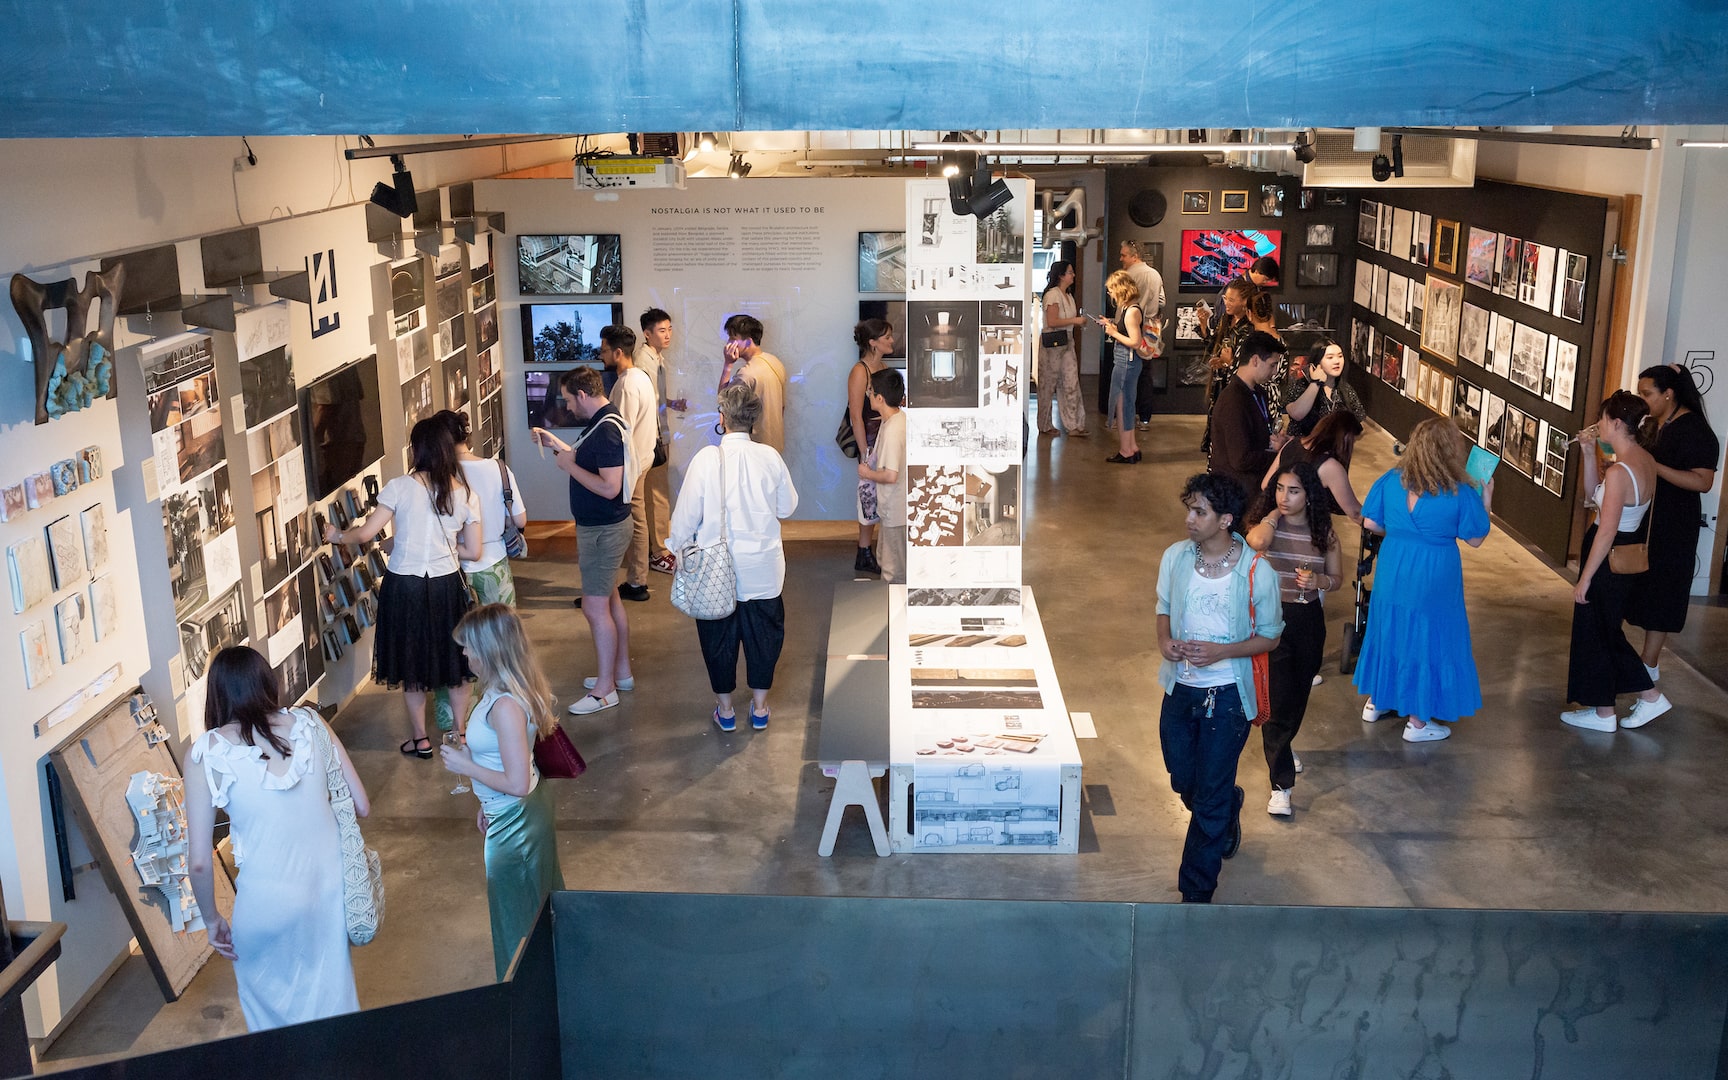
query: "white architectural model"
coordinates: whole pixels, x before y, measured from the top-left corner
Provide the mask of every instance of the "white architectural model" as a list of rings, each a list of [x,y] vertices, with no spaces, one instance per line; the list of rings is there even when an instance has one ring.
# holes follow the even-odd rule
[[[144,885],[160,891],[173,931],[204,930],[204,923],[190,885],[185,811],[183,801],[183,780],[151,771],[141,771],[131,775],[126,796],[139,828],[139,838],[132,850],[132,857]]]

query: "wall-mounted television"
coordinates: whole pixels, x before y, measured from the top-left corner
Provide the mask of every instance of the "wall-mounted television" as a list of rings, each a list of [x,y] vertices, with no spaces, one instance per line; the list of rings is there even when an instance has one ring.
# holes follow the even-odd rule
[[[518,236],[518,289],[522,295],[588,295],[611,296],[623,295],[620,234],[526,234]]]
[[[361,470],[384,455],[384,445],[377,359],[375,354],[328,373],[299,390],[309,496],[314,502],[325,498],[358,475]]]
[[[539,427],[551,430],[579,427],[583,424],[569,409],[561,393],[560,380],[568,369],[540,368],[524,372],[527,422],[530,428]]]
[[[523,341],[523,356],[526,363],[599,364],[600,330],[607,325],[623,325],[623,304],[599,302],[562,304],[520,304]]]
[[[1281,260],[1281,230],[1268,230],[1208,228],[1182,230],[1179,272],[1179,284],[1182,289],[1220,289],[1236,278],[1246,275],[1256,259],[1267,256]]]

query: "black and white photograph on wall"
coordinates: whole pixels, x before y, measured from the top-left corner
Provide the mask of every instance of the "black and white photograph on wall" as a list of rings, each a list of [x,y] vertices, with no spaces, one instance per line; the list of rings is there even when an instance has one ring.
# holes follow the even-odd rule
[[[1220,211],[1226,213],[1246,213],[1249,206],[1249,192],[1245,189],[1242,190],[1225,190],[1220,192]]]
[[[1393,220],[1390,253],[1399,259],[1410,260],[1415,223],[1415,215],[1412,210],[1396,206],[1393,210]]]
[[[1463,286],[1430,274],[1427,279],[1423,304],[1424,316],[1421,344],[1423,348],[1448,360],[1456,362],[1463,300]]]
[[[937,465],[908,465],[907,505],[908,542],[910,546],[923,548],[963,546],[963,529],[967,468],[959,466]]]
[[[434,401],[433,380],[433,372],[428,368],[419,372],[403,385],[404,431],[410,432],[415,424],[433,414],[436,410]]]
[[[523,295],[593,295],[614,296],[623,294],[620,234],[585,234],[581,235],[523,235],[518,237],[518,289]]]
[[[1571,443],[1571,438],[1566,432],[1543,421],[1541,425],[1540,439],[1542,447],[1542,459],[1540,465],[1542,473],[1541,482],[1545,489],[1557,496],[1562,495]]]
[[[501,394],[494,394],[484,399],[478,410],[480,418],[482,435],[480,453],[482,457],[497,458],[503,451],[504,426],[503,417],[503,402]]]
[[[1337,284],[1337,254],[1305,252],[1299,256],[1296,284],[1300,287],[1331,287]]]
[[[1419,340],[1424,328],[1424,312],[1426,300],[1426,290],[1417,279],[1412,279],[1408,305],[1405,322],[1405,327],[1417,334]]]
[[[1285,330],[1306,331],[1341,331],[1346,328],[1342,306],[1333,304],[1311,304],[1282,302],[1275,306],[1278,314],[1277,321]]]
[[[254,628],[255,637],[265,645],[263,650],[272,663],[280,663],[289,653],[303,646],[301,594],[298,579],[284,582],[263,598],[263,624]]]
[[[1369,336],[1369,350],[1365,366],[1369,373],[1377,379],[1381,376],[1384,362],[1383,351],[1384,335],[1376,328],[1371,326]]]
[[[1372,309],[1373,265],[1364,260],[1357,259],[1355,263],[1355,271],[1353,279],[1353,302],[1361,307]]]
[[[325,665],[321,634],[322,624],[317,615],[318,586],[313,568],[307,567],[298,575],[297,580],[302,614],[303,648],[308,670],[308,686],[314,686],[323,678]]]
[[[1514,333],[1516,327],[1515,321],[1504,316],[1497,312],[1490,312],[1490,321],[1489,370],[1503,378],[1510,378]]]
[[[1396,272],[1389,272],[1384,314],[1387,319],[1400,326],[1407,326],[1407,314],[1408,298],[1411,286],[1410,280],[1403,275]]]
[[[1477,442],[1487,452],[1503,457],[1503,422],[1506,410],[1506,400],[1485,389],[1484,394],[1484,402]]]
[[[297,646],[282,662],[275,667],[275,671],[281,691],[281,700],[284,705],[299,703],[309,690],[311,684],[304,646]]]
[[[1364,199],[1359,205],[1358,228],[1358,242],[1370,248],[1376,247],[1378,231],[1378,222],[1379,206],[1377,202]]]
[[[1494,269],[1499,250],[1499,233],[1471,226],[1469,233],[1464,273],[1467,282],[1492,290],[1494,283]]]
[[[908,307],[907,399],[915,407],[975,407],[979,393],[978,340],[979,305],[977,301],[910,301]]]
[[[984,326],[1008,326],[1019,327],[1023,325],[1024,304],[1018,300],[981,301],[980,308],[980,323]]]
[[[1365,368],[1369,367],[1369,359],[1371,354],[1370,327],[1366,321],[1358,318],[1352,320],[1351,351],[1350,355],[1353,362],[1359,366]]]
[[[1509,378],[1513,383],[1536,395],[1541,395],[1546,362],[1548,334],[1521,323],[1515,325]]]
[[[1021,542],[1019,514],[1020,492],[1020,467],[1012,464],[995,470],[975,465],[967,467],[965,483],[965,510],[963,528],[965,546],[1019,546]]]
[[[1174,342],[1178,345],[1190,344],[1195,345],[1202,343],[1203,339],[1200,329],[1199,310],[1199,302],[1192,303],[1178,303],[1175,308],[1175,321]]]
[[[1547,245],[1536,245],[1537,258],[1535,263],[1534,292],[1532,299],[1528,303],[1544,311],[1550,311],[1554,305],[1555,279],[1558,266],[1558,249]]]
[[[906,237],[903,231],[889,232],[859,232],[859,292],[864,293],[904,293],[906,286]]]
[[[1499,238],[1499,245],[1495,268],[1495,291],[1500,295],[1515,298],[1518,294],[1518,285],[1523,263],[1523,242],[1518,238],[1503,234]]]
[[[436,308],[435,317],[442,320],[448,320],[467,311],[466,294],[459,275],[440,280],[435,284],[434,297]]]
[[[1313,248],[1329,248],[1333,246],[1335,239],[1335,226],[1331,224],[1309,224],[1306,228],[1306,246]]]
[[[559,381],[565,370],[551,369],[537,369],[524,372],[526,415],[528,426],[553,430],[580,427],[580,421],[569,408],[561,392]]]
[[[1378,208],[1378,231],[1376,239],[1376,249],[1381,252],[1390,254],[1393,250],[1392,239],[1394,227],[1394,208],[1387,204],[1380,204]]]
[[[907,601],[909,605],[924,607],[1018,607],[1022,605],[1021,589],[1009,587],[980,587],[976,588],[917,588],[908,590]]]
[[[301,567],[315,552],[318,542],[312,534],[311,516],[307,510],[303,457],[290,455],[252,475],[253,499],[264,588],[271,589]]]
[[[1552,313],[1576,323],[1582,323],[1584,315],[1585,292],[1588,264],[1588,256],[1561,249],[1557,261],[1559,276],[1555,292]]]
[[[906,327],[906,300],[859,300],[859,321],[874,318],[882,319],[888,322],[894,333],[893,351],[887,354],[888,359],[905,359],[907,338]]]
[[[390,277],[392,308],[393,314],[399,319],[425,306],[425,291],[424,264],[422,259],[416,257],[390,265]]]
[[[434,274],[435,280],[441,282],[461,272],[463,248],[458,244],[446,244],[439,247],[435,257]]]
[[[238,581],[238,542],[234,530],[235,514],[227,467],[223,466],[206,476],[163,499],[164,528],[169,564],[170,583],[177,617],[184,618],[204,604],[210,595],[206,556],[208,550],[232,547],[235,562],[232,582],[219,581],[226,556],[217,551],[219,591]]]
[[[241,593],[237,584],[197,613],[179,622],[181,653],[188,682],[203,678],[207,670],[209,661],[221,649],[242,644],[247,640]]]
[[[1430,238],[1432,234],[1432,217],[1428,213],[1415,212],[1409,255],[1408,259],[1418,265],[1427,266],[1430,262]]]
[[[1301,211],[1310,211],[1318,208],[1320,204],[1319,190],[1314,188],[1302,187],[1299,193],[1298,206]]]
[[[292,362],[285,345],[240,362],[239,367],[244,407],[244,426],[249,429],[295,406],[297,399]]]
[[[1207,190],[1184,190],[1181,195],[1180,210],[1181,214],[1207,214],[1211,212],[1211,192]]]
[[[1537,419],[1514,406],[1508,405],[1506,410],[1502,457],[1504,461],[1517,471],[1527,477],[1536,478],[1536,464],[1539,451],[1539,432]]]
[[[1482,425],[1483,391],[1480,386],[1462,378],[1454,380],[1451,407],[1451,415],[1460,432],[1473,443],[1479,439]]]
[[[1026,207],[1024,200],[1013,199],[985,217],[978,219],[976,231],[976,260],[982,264],[1023,263],[1025,255]]]
[[[1570,410],[1573,405],[1579,346],[1555,335],[1550,338],[1551,359],[1548,367],[1549,377],[1544,396],[1562,408]]]
[[[1466,301],[1461,309],[1458,357],[1483,367],[1488,367],[1489,311]]]
[[[1375,314],[1383,316],[1387,313],[1390,272],[1388,268],[1376,265],[1373,269],[1373,286],[1372,309]]]
[[[189,381],[213,368],[212,338],[203,334],[181,334],[141,347],[140,364],[144,374],[146,392],[150,394]],[[161,430],[162,426],[153,422],[152,430]]]
[[[449,359],[445,372],[445,384],[446,392],[445,407],[453,411],[461,411],[465,409],[470,399],[467,354],[465,349]]]
[[[497,304],[491,304],[474,312],[476,348],[482,350],[490,348],[498,342]]]
[[[1285,189],[1280,185],[1276,184],[1266,184],[1260,186],[1260,212],[1262,217],[1284,217]]]

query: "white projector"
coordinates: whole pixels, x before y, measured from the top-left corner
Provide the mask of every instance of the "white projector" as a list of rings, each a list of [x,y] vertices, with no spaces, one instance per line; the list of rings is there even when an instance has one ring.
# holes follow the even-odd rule
[[[686,186],[686,169],[678,158],[662,157],[596,156],[576,159],[574,166],[574,180],[576,188],[600,190],[631,189],[669,189],[684,190]]]

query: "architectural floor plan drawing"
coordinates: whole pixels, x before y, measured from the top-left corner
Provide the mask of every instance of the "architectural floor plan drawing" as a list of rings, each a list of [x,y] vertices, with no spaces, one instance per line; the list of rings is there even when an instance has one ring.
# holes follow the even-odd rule
[[[182,780],[154,772],[140,771],[131,776],[127,789],[127,801],[136,818],[139,834],[132,851],[133,860],[144,886],[159,893],[173,930],[177,933],[204,929],[204,921],[194,898],[189,877],[188,850]]]

